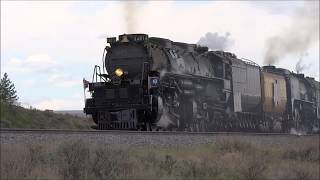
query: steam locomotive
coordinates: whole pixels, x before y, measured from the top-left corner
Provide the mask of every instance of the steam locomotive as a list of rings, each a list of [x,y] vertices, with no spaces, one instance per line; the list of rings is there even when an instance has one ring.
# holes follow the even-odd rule
[[[118,37],[108,38],[107,41],[110,46],[106,46],[103,57],[103,67],[95,65],[92,81],[88,85],[91,97],[86,99],[84,112],[91,115],[98,129],[157,130],[186,131],[247,131],[270,132],[288,132],[294,130],[302,132],[312,132],[319,130],[320,118],[320,92],[319,83],[314,78],[306,77],[302,74],[296,74],[288,70],[271,66],[260,67],[252,61],[238,58],[232,53],[220,51],[209,51],[207,47],[179,42],[174,42],[168,39],[153,37],[149,37],[145,34],[123,34]]]

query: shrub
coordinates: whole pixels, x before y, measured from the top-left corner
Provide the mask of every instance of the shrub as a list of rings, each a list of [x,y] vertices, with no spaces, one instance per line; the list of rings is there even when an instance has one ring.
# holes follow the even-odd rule
[[[306,146],[308,147],[304,147],[292,149],[288,149],[284,152],[282,157],[285,159],[297,160],[301,161],[305,161],[320,162],[320,160],[319,151],[320,151],[317,147],[313,146]]]
[[[109,148],[103,148],[99,147],[101,148],[96,149],[94,155],[91,165],[92,166],[91,171],[94,179],[122,179],[129,175],[132,171],[133,165],[130,163],[128,155],[122,150],[120,150]]]
[[[223,153],[234,152],[244,152],[252,149],[253,148],[252,144],[246,141],[239,139],[236,138],[232,139],[221,139],[221,140],[217,142],[217,146],[219,150]]]
[[[266,163],[264,162],[262,157],[260,157],[260,158],[255,155],[253,157],[249,157],[249,159],[248,160],[244,160],[243,159],[244,163],[241,168],[240,174],[241,174],[244,180],[260,180],[265,179],[265,174],[264,174],[267,168]]]
[[[44,147],[38,144],[28,144],[27,147],[27,153],[26,155],[29,160],[31,169],[36,167],[37,165],[45,163],[45,156],[43,152],[43,149]]]
[[[28,150],[25,145],[16,145],[4,149],[1,146],[1,177],[0,179],[26,179],[30,178],[31,171],[32,171],[35,165],[35,161],[33,161],[34,155],[32,159]],[[7,155],[2,155],[5,154]]]
[[[161,147],[117,145],[104,145],[79,141],[71,142],[53,142],[37,144],[35,143],[26,144],[22,143],[12,144],[1,144],[1,170],[0,179],[102,179],[187,179],[204,180],[208,179],[229,180],[236,180],[240,179],[247,180],[263,179],[294,180],[310,180],[319,179],[319,162],[318,155],[319,151],[315,148],[317,144],[312,141],[305,142],[297,141],[292,141],[287,144],[279,144],[273,145],[257,144],[253,142],[220,139],[218,143],[210,145],[182,146],[178,148],[174,147]]]
[[[165,158],[165,160],[160,163],[160,168],[164,170],[164,171],[170,175],[171,175],[172,172],[174,168],[177,161],[173,159],[173,157],[169,155],[166,155]]]
[[[88,168],[87,166],[89,162],[89,149],[84,144],[79,141],[75,142],[67,143],[66,142],[62,144],[59,151],[58,152],[60,159],[58,167],[62,179],[79,179],[85,177],[87,177],[87,172]]]

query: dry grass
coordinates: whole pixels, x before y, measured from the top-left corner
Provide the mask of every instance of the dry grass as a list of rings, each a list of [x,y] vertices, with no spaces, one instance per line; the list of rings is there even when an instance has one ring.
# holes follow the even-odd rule
[[[314,137],[307,137],[293,140],[285,144],[271,144],[266,145],[237,138],[229,137],[219,139],[215,144],[195,146],[186,146],[164,147],[140,146],[131,147],[127,146],[113,146],[101,145],[79,141],[73,142],[49,142],[45,144],[1,144],[1,175],[0,179],[166,179],[212,179],[227,180],[231,179],[256,180],[272,179],[279,180],[315,180],[319,179],[320,158],[319,157],[319,139]]]
[[[94,124],[91,118],[77,117],[72,115],[66,114],[58,114],[53,112],[47,111],[43,111],[35,109],[26,109],[22,107],[11,105],[6,104],[0,101],[0,128],[24,128],[47,129],[89,129]]]

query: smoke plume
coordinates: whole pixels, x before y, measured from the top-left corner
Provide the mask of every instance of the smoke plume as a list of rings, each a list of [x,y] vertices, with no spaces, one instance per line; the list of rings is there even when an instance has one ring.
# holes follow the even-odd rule
[[[228,47],[232,46],[234,42],[230,37],[231,34],[228,32],[225,33],[225,35],[219,35],[216,31],[215,33],[209,32],[207,32],[204,37],[201,37],[197,44],[203,46],[207,46],[209,49],[214,50],[227,50]]]
[[[309,55],[307,54],[309,53],[301,53],[299,60],[296,64],[295,68],[296,72],[296,73],[300,74],[298,73],[303,73],[301,72],[307,69],[310,68],[311,64],[305,65],[307,64],[303,64],[303,58]]]
[[[127,33],[136,33],[137,23],[138,4],[135,2],[131,1],[127,1],[125,2],[124,2],[125,20],[126,25],[126,29]]]
[[[277,35],[269,38],[266,42],[266,47],[267,49],[264,60],[264,64],[274,64],[278,62],[287,55],[291,54],[302,53],[306,51],[311,45],[319,40],[319,4],[316,2],[310,2],[306,4],[305,3],[304,7],[297,9],[294,15],[292,20],[292,24]]]

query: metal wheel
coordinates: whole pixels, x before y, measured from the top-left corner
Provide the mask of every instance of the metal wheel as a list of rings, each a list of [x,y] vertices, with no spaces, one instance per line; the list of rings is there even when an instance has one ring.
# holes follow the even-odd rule
[[[148,119],[146,118],[144,118],[144,130],[147,131],[152,131],[152,126]]]
[[[294,127],[297,131],[300,127],[300,124],[301,120],[300,113],[297,107],[296,109],[295,107],[294,112],[294,119],[293,117],[294,123]]]
[[[146,125],[146,131],[152,131],[152,126],[150,122],[147,122]]]
[[[202,132],[206,132],[207,130],[207,124],[209,121],[209,114],[210,113],[206,112],[206,117],[205,118],[200,120],[199,125],[199,131]]]
[[[192,126],[193,114],[193,106],[191,101],[187,99],[188,100],[182,100],[180,106],[180,123],[179,121],[180,127],[177,128],[181,131],[186,131],[184,130],[190,131]]]
[[[294,111],[293,121],[295,130],[299,133],[304,133],[308,132],[308,128],[307,127],[303,125],[301,114],[299,109],[297,108],[295,108]]]

